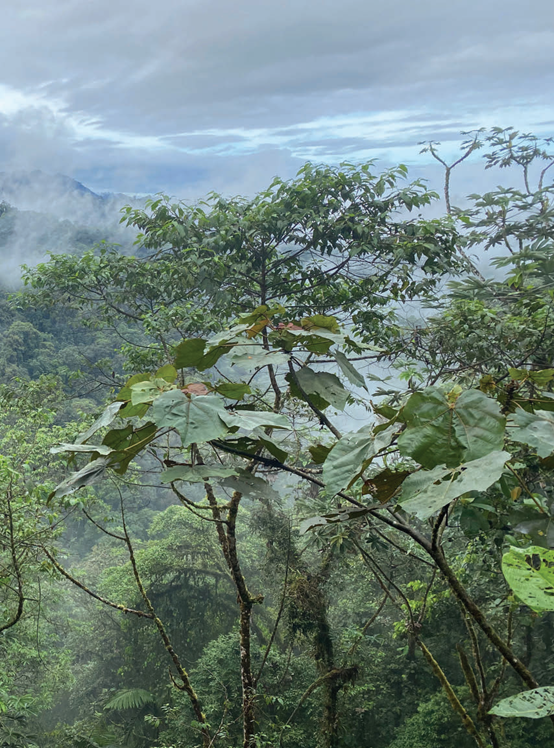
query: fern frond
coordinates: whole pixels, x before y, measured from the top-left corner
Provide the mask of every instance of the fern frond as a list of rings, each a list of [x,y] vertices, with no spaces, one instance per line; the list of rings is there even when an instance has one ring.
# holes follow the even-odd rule
[[[104,709],[111,710],[136,709],[148,704],[155,703],[155,697],[149,692],[143,689],[138,688],[122,690],[117,693],[105,704]]]

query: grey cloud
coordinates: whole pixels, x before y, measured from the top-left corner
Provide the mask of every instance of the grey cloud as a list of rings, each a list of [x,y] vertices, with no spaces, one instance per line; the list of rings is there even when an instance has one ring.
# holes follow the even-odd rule
[[[554,79],[551,0],[528,0],[526,7],[497,0],[396,0],[386,3],[363,0],[193,0],[94,0],[24,0],[4,8],[0,33],[0,83],[30,98],[28,106],[3,114],[0,94],[0,167],[37,168],[90,177],[93,187],[135,192],[162,189],[185,192],[213,188],[244,193],[277,173],[288,177],[305,158],[347,158],[363,153],[393,157],[405,145],[411,154],[418,139],[453,139],[457,130],[484,124],[484,112],[507,118],[507,105],[534,106],[535,117],[546,123],[551,117],[549,95]],[[321,119],[384,112],[382,132],[375,126],[358,132]]]

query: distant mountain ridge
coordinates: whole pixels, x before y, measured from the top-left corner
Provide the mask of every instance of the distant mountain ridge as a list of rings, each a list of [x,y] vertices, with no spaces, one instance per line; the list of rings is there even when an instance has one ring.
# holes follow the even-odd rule
[[[145,200],[123,194],[97,194],[75,179],[61,174],[53,175],[37,171],[0,172],[0,288],[20,283],[20,268],[22,264],[33,265],[46,259],[50,253],[79,253],[104,240],[119,245],[122,252],[131,252],[136,232],[120,224],[122,206],[126,204],[143,205]]]
[[[39,170],[29,171],[0,172],[0,202],[4,201],[19,210],[46,213],[60,219],[65,219],[83,225],[112,225],[120,220],[119,210],[125,203],[136,203],[137,199],[129,195],[109,193],[97,194],[77,180],[62,174],[49,174]]]

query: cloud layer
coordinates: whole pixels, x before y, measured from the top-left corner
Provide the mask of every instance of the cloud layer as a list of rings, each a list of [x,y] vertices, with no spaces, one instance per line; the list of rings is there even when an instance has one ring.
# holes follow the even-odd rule
[[[455,142],[459,130],[500,123],[551,135],[554,131],[554,107],[549,99],[554,77],[554,11],[549,0],[529,0],[525,7],[496,0],[394,0],[384,3],[355,0],[169,0],[109,0],[23,0],[3,10],[0,39],[0,169],[40,168],[81,178],[92,188],[136,192],[164,190],[195,196],[211,188],[246,193],[261,187],[276,173],[287,176],[305,159],[332,161],[379,157],[392,161],[416,159],[418,140],[431,139]]]

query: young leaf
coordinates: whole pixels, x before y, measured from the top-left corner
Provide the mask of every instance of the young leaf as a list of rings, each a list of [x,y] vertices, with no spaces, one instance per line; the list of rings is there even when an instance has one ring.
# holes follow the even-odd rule
[[[535,546],[524,549],[513,547],[502,557],[502,570],[509,585],[517,597],[533,610],[538,612],[545,611],[554,611],[554,551]]]

